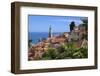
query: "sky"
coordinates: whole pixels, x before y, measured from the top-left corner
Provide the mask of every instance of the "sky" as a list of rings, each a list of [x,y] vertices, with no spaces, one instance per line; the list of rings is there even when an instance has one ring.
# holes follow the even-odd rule
[[[51,27],[53,32],[69,32],[70,31],[69,26],[69,24],[73,21],[74,21],[76,26],[77,26],[82,23],[81,19],[86,17],[79,17],[75,16],[77,17],[73,16],[53,16],[39,15],[29,15],[28,18],[28,28],[29,32],[48,32],[49,30],[50,25]]]

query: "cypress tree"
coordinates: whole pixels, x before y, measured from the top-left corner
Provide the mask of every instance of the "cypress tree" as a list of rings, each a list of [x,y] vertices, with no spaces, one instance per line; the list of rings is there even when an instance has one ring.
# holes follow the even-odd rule
[[[72,31],[73,30],[75,26],[75,22],[73,21],[72,21],[69,26],[70,26],[70,31]]]

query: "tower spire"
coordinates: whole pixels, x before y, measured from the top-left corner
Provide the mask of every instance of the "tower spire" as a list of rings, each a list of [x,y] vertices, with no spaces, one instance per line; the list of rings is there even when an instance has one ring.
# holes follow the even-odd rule
[[[51,31],[52,29],[50,24],[49,31],[49,38],[53,37],[52,36]]]

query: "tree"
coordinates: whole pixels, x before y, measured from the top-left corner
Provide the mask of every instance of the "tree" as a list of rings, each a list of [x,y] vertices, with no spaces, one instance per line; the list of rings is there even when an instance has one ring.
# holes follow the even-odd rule
[[[75,22],[73,21],[72,21],[69,26],[70,26],[70,31],[72,31],[73,30],[75,26]]]
[[[82,18],[83,26],[85,26],[85,29],[87,32],[88,28],[88,20],[84,18],[83,20]]]
[[[30,48],[32,45],[32,40],[30,40],[32,39],[28,40],[28,47]]]
[[[86,34],[84,35],[86,40],[88,40],[88,19],[86,18],[82,19],[81,19],[83,23],[82,25],[85,27]]]

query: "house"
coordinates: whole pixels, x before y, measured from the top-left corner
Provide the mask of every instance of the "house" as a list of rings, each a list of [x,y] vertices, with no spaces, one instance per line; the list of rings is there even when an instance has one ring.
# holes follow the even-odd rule
[[[71,33],[70,33],[69,37],[69,41],[78,41],[79,39],[79,30],[78,26],[75,26]]]

